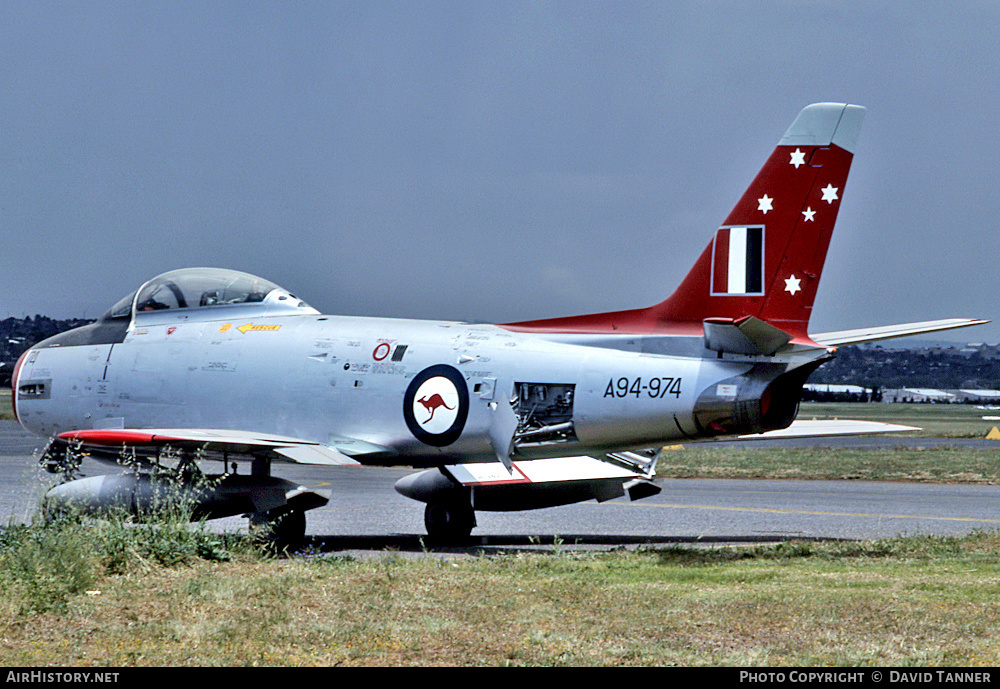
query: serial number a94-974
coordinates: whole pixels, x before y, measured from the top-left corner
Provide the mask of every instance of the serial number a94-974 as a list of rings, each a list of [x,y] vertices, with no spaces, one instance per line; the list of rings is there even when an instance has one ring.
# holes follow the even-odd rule
[[[623,398],[631,394],[637,398],[644,395],[650,398],[662,398],[669,394],[679,398],[681,394],[681,377],[655,377],[647,379],[640,377],[633,379],[626,377],[621,377],[617,379],[610,379],[603,397],[612,397]]]

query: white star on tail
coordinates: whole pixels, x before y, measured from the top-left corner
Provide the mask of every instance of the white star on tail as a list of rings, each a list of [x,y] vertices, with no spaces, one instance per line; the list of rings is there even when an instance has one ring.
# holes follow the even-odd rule
[[[826,185],[828,186],[821,190],[823,195],[822,200],[826,201],[832,204],[833,201],[838,199],[838,188],[834,188],[831,184]]]
[[[816,212],[811,209],[811,207],[807,207],[807,209],[801,213],[804,215],[805,221],[814,221],[814,217]]]
[[[767,211],[773,210],[772,199],[765,194],[758,201],[758,210],[763,212],[766,216]]]
[[[785,291],[789,292],[792,295],[801,290],[800,284],[801,280],[798,278],[796,278],[793,273],[790,277],[784,280],[785,284]]]
[[[791,152],[790,164],[794,166],[796,169],[801,165],[805,165],[804,159],[805,153],[798,148],[793,152]]]

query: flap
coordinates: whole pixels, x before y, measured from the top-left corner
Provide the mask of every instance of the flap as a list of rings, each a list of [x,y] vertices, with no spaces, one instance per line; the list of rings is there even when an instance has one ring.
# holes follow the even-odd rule
[[[604,461],[587,456],[573,456],[513,462],[511,473],[499,462],[473,463],[450,465],[444,467],[455,480],[465,486],[535,483],[553,483],[575,481],[587,481],[607,479],[622,480],[637,478],[645,478],[643,475]]]

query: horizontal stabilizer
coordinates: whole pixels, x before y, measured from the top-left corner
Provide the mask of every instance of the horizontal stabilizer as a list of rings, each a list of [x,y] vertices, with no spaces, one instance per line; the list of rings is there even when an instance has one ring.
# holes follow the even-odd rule
[[[819,420],[796,420],[788,428],[757,434],[738,436],[739,440],[772,439],[874,434],[909,432],[922,430],[921,428],[909,426],[879,422],[842,419]]]
[[[941,331],[990,323],[990,320],[958,318],[941,320],[920,322],[841,331],[824,333],[810,336],[813,341],[826,346],[843,346]]]

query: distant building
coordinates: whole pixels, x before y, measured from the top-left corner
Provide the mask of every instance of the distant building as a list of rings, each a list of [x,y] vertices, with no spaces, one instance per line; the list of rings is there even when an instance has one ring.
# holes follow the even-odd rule
[[[955,390],[960,402],[974,404],[1000,404],[1000,390],[971,390],[965,389],[956,391]]]
[[[956,394],[942,390],[926,388],[900,388],[883,390],[882,401],[889,403],[901,403],[905,402],[914,403],[953,403],[959,400]]]
[[[807,401],[830,402],[865,402],[872,401],[872,389],[861,386],[846,384],[808,383],[803,386],[802,400]]]
[[[1000,404],[1000,390],[980,390],[974,389],[946,390],[922,388],[901,388],[883,390],[883,402],[942,403],[983,404],[995,405]]]
[[[871,392],[870,388],[855,385],[816,383],[808,383],[803,386],[806,390],[816,393],[847,394],[867,395]]]

